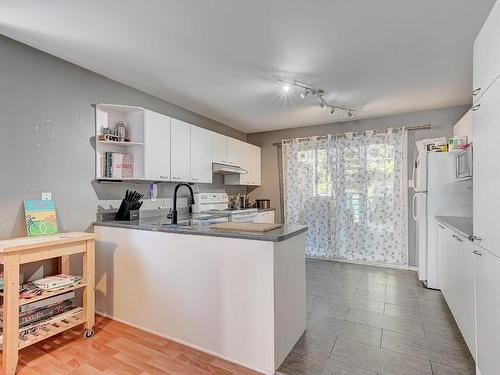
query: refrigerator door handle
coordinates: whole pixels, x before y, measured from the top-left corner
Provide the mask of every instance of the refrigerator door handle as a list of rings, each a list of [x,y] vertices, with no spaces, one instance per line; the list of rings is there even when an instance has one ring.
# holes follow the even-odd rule
[[[413,218],[416,222],[417,219],[416,210],[416,202],[417,194],[416,192],[413,196],[412,203],[412,214]]]
[[[413,166],[412,175],[412,180],[413,190],[416,191],[417,191],[416,180],[415,181],[416,172],[415,174],[416,170],[418,161],[415,161]]]

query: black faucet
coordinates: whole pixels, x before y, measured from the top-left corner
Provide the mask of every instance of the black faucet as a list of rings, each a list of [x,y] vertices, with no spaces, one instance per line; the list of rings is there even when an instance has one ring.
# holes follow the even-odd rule
[[[177,193],[178,189],[182,186],[186,186],[189,190],[191,195],[191,203],[188,202],[188,207],[189,205],[194,203],[194,196],[193,191],[190,185],[186,183],[180,183],[175,186],[174,190],[173,201],[173,207],[172,211],[171,224],[176,224],[178,223],[177,216]]]

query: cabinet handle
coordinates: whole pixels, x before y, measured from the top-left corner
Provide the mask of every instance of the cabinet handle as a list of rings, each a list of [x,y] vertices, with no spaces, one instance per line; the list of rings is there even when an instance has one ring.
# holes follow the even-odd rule
[[[180,178],[180,176],[173,176],[172,179],[177,180],[181,179]]]
[[[481,105],[482,104],[478,104],[474,106],[472,108],[471,106],[471,111],[478,111]]]
[[[439,224],[438,223],[438,227],[442,229],[446,229],[445,228],[443,225]]]
[[[452,237],[461,242],[463,242],[463,239],[458,236],[454,234],[453,233]]]
[[[192,179],[193,181],[197,181],[200,179],[196,177],[193,177]]]
[[[167,179],[170,177],[168,176],[162,176],[164,175],[158,177],[161,179]]]
[[[471,236],[472,241],[474,241],[481,242],[482,240],[480,237],[476,236]]]
[[[472,95],[475,96],[481,91],[481,88],[478,88],[472,91]]]
[[[477,250],[473,250],[473,252],[472,250],[473,254],[480,256],[482,256],[482,253]]]

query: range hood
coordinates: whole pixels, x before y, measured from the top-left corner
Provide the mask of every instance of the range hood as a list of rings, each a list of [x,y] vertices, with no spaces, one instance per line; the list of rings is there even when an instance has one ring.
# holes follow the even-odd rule
[[[213,173],[225,175],[246,174],[248,173],[248,171],[234,165],[230,165],[218,163],[213,163],[212,165]]]

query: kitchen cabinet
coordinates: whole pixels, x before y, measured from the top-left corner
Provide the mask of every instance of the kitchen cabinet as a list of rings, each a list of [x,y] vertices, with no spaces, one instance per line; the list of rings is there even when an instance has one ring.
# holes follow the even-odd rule
[[[240,142],[239,146],[233,146],[239,148],[239,166],[247,171],[247,174],[235,175],[225,175],[224,181],[226,185],[240,185],[259,186],[261,183],[261,151],[260,147],[248,143]]]
[[[230,137],[228,137],[228,160],[227,160],[229,164],[238,166],[243,168],[243,165],[246,157],[247,149],[247,143],[241,141]]]
[[[488,251],[482,250],[478,251],[483,255],[477,256],[476,263],[477,267],[476,276],[476,308],[477,330],[477,354],[476,363],[482,375],[495,375],[500,373],[500,358],[499,354],[500,340],[500,258]]]
[[[444,271],[439,276],[441,290],[467,344],[472,355],[475,356],[476,351],[475,332],[475,272],[476,256],[474,252],[476,245],[463,236],[448,228],[444,228],[438,223],[438,236],[441,236],[440,242],[441,248],[441,265],[440,270]]]
[[[445,258],[447,254],[445,252],[444,243],[445,237],[447,234],[447,230],[445,226],[439,223],[437,225],[437,283],[438,287],[442,290],[448,288],[445,284],[447,278],[447,274],[448,270],[446,268],[447,263]]]
[[[494,82],[500,74],[500,45],[499,41],[500,29],[500,2],[497,1],[492,10],[474,43],[473,52],[473,89],[474,101],[476,101],[487,91],[489,86]]]
[[[190,167],[191,163],[190,159],[191,133],[191,125],[180,120],[172,118],[171,123],[171,180],[175,182],[190,181]]]
[[[249,172],[247,180],[249,186],[250,185],[259,186],[261,183],[261,148],[254,145],[248,144],[248,151],[247,155],[248,155],[250,159],[248,162],[248,170]]]
[[[145,110],[144,114],[145,122],[145,179],[156,181],[170,181],[171,156],[170,143],[171,145],[170,134],[171,128],[170,117],[151,111]]]
[[[269,210],[271,211],[266,211],[260,212],[258,213],[255,220],[253,221],[256,223],[271,223],[271,224],[275,222],[275,211],[273,210]]]
[[[190,181],[197,183],[212,183],[212,132],[202,128],[192,125],[191,125],[190,148],[190,172],[191,176]]]
[[[473,252],[477,246],[467,239],[463,238],[460,240],[462,241],[458,258],[457,280],[458,288],[457,286],[458,305],[457,309],[458,313],[458,318],[457,323],[468,347],[474,358],[476,358],[476,350],[475,327],[476,322],[475,315],[475,278],[477,255]]]
[[[473,113],[474,152],[473,163],[473,203],[474,236],[478,237],[479,245],[500,257],[500,234],[497,215],[500,210],[500,201],[497,197],[500,190],[500,174],[495,172],[498,168],[498,162],[494,156],[498,150],[498,143],[499,129],[498,125],[500,114],[500,81],[496,81],[482,96],[476,105],[476,109]]]
[[[224,135],[212,132],[212,139],[213,149],[212,158],[214,163],[228,164],[228,137]]]

